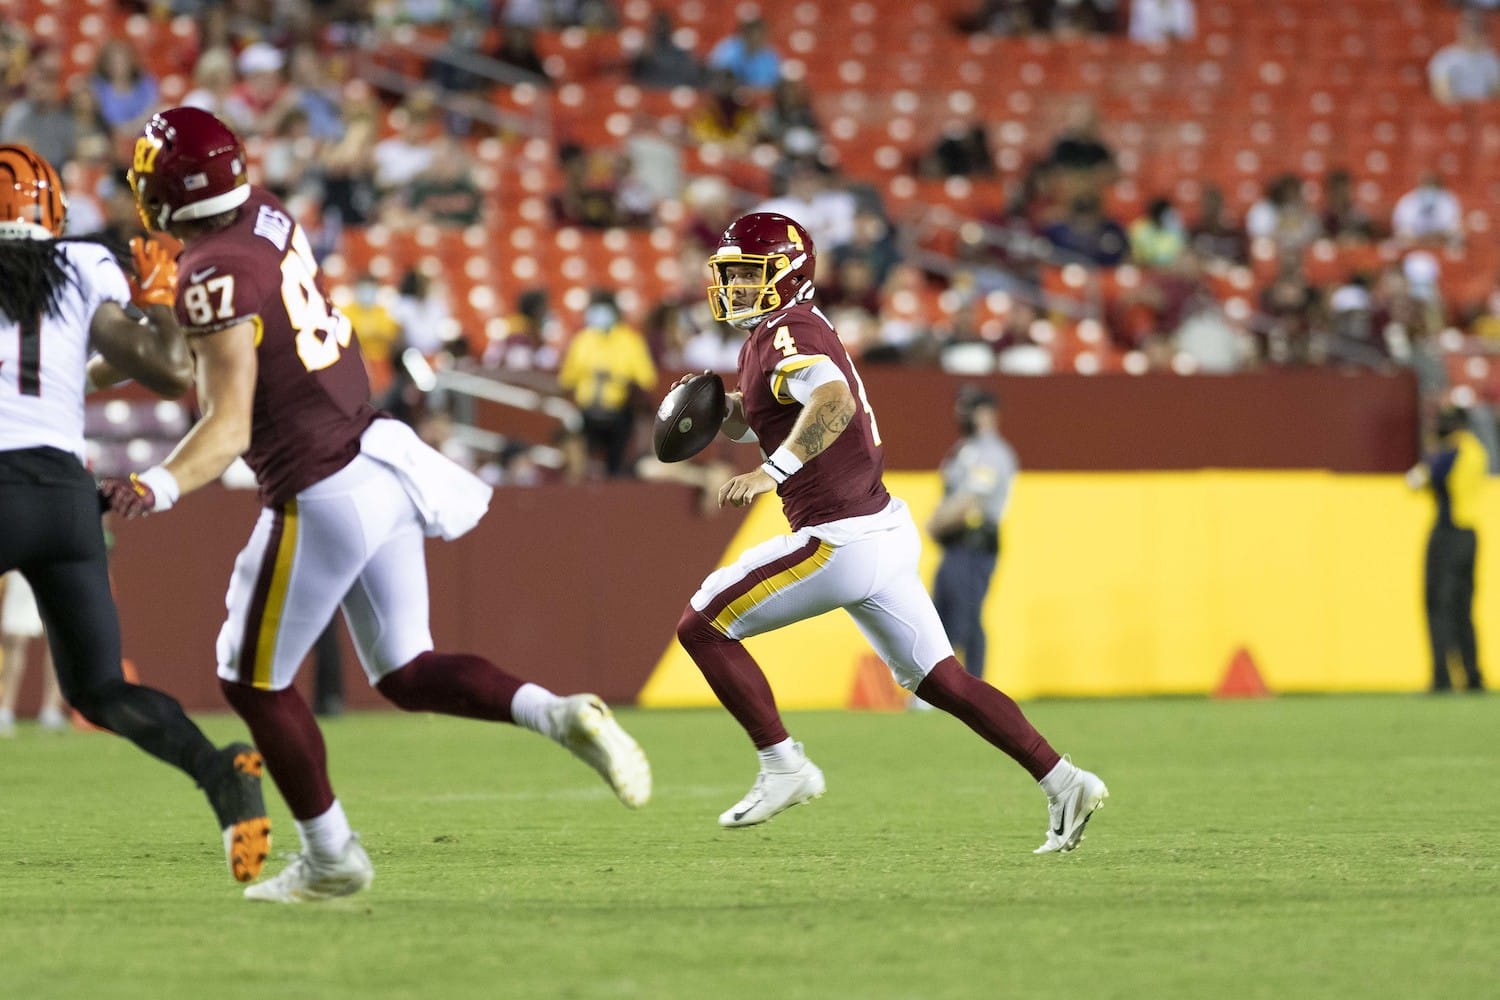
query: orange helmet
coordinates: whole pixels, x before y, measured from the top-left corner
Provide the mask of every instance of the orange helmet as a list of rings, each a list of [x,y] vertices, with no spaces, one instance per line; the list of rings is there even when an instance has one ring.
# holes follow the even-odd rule
[[[59,175],[49,162],[26,146],[17,144],[2,144],[0,148],[0,238],[24,238],[45,239],[63,236],[67,208],[67,201]]]

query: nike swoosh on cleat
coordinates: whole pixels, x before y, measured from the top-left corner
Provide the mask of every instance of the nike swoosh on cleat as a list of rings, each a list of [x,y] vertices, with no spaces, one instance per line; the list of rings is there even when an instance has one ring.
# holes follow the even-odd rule
[[[1065,825],[1065,819],[1060,818],[1059,822],[1054,831],[1055,836],[1062,837]]]
[[[743,810],[733,814],[733,819],[737,821],[741,820],[752,811],[755,807],[759,805],[761,800],[756,800]]]
[[[211,266],[201,271],[193,272],[189,277],[189,283],[197,283],[213,274],[217,271],[217,266]]]

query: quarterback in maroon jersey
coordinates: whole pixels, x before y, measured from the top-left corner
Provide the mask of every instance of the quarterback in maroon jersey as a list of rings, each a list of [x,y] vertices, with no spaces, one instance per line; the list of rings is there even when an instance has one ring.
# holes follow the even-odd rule
[[[247,182],[244,150],[232,131],[206,111],[178,107],[152,117],[135,147],[131,182],[144,222],[183,240],[175,309],[193,350],[201,419],[161,466],[101,486],[116,512],[129,516],[167,510],[184,495],[216,479],[241,455],[255,472],[265,507],[234,567],[226,602],[228,613],[216,646],[222,692],[244,719],[296,821],[304,850],[280,875],[246,888],[247,898],[277,902],[316,901],[358,892],[370,884],[374,871],[331,788],[322,738],[309,707],[291,684],[304,658],[335,612],[341,609],[371,683],[400,708],[516,723],[551,737],[599,771],[625,805],[640,806],[651,796],[651,774],[645,756],[595,695],[557,696],[474,655],[435,653],[428,622],[424,535],[457,538],[487,511],[490,487],[419,441],[408,427],[373,410],[355,331],[327,299],[306,235],[275,197]]]
[[[730,480],[720,489],[719,502],[741,507],[773,489],[780,495],[793,532],[749,549],[735,564],[712,573],[691,600],[676,628],[678,637],[720,700],[749,734],[761,766],[751,790],[718,818],[725,828],[755,825],[824,793],[825,777],[783,727],[768,681],[740,640],[839,608],[848,611],[903,687],[952,714],[1023,766],[1038,781],[1049,800],[1049,828],[1037,853],[1070,852],[1081,842],[1085,825],[1109,793],[1101,779],[1057,754],[1008,696],[967,673],[957,661],[917,569],[921,539],[905,504],[885,491],[879,427],[862,382],[830,322],[813,303],[814,242],[800,224],[784,215],[757,213],[741,217],[725,231],[710,259],[709,300],[717,319],[750,331],[738,363],[738,391],[731,393],[722,432],[735,441],[758,442],[765,460],[759,468]]]

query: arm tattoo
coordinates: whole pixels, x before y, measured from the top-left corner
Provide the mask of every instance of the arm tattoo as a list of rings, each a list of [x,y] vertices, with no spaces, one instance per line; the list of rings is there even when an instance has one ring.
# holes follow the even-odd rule
[[[806,426],[798,432],[794,443],[805,453],[804,460],[810,460],[831,445],[849,424],[855,411],[850,401],[831,400],[818,405],[811,414]]]

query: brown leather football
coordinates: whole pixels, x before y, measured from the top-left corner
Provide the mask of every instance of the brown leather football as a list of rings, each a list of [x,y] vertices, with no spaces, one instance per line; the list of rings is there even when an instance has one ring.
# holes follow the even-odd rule
[[[690,458],[702,450],[713,440],[727,414],[725,386],[718,374],[702,374],[690,378],[667,394],[657,411],[653,439],[656,456],[663,462],[678,462]]]

